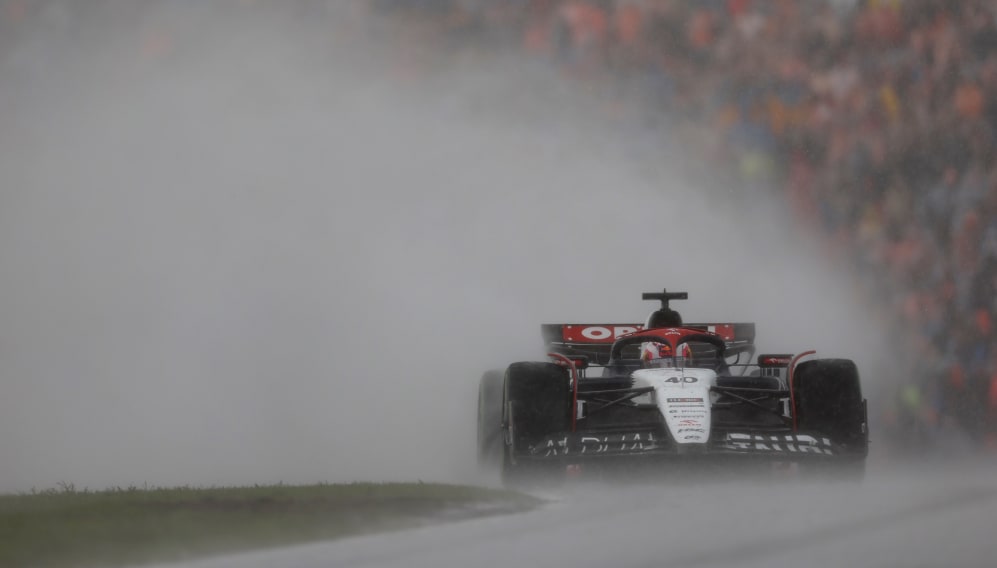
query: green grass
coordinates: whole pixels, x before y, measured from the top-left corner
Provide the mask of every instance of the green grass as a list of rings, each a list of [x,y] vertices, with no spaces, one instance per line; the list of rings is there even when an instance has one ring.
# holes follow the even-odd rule
[[[78,491],[69,486],[54,490],[14,495],[0,495],[0,567],[100,567],[186,559],[220,553],[344,537],[368,532],[399,529],[430,522],[530,509],[539,502],[525,495],[475,487],[428,484],[357,484],[285,485],[223,488],[121,489],[102,491]]]

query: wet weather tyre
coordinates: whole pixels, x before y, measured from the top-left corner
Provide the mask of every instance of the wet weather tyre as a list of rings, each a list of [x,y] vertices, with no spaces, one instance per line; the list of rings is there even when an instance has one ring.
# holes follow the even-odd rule
[[[546,436],[569,431],[571,427],[571,387],[569,371],[553,363],[522,362],[510,365],[506,372],[504,382],[504,403],[505,446],[502,456],[502,481],[507,486],[521,488],[525,486],[544,486],[561,482],[564,474],[564,465],[556,460],[535,461],[521,458],[526,456],[531,444]]]
[[[867,403],[862,397],[859,373],[854,362],[847,359],[819,359],[802,363],[794,370],[793,381],[794,403],[798,429],[802,432],[813,432],[829,437],[834,445],[835,457],[817,462],[801,464],[801,469],[809,475],[852,480],[861,480],[864,476],[866,457],[868,453]]]
[[[502,459],[503,443],[502,427],[504,376],[504,370],[493,370],[485,373],[479,381],[477,419],[477,454],[479,467],[487,468],[499,467]]]

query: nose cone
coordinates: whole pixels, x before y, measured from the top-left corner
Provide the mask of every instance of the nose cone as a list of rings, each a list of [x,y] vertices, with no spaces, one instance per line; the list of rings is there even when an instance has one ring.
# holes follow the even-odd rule
[[[684,369],[672,368],[642,369],[633,373],[634,386],[653,387],[655,394],[655,402],[672,437],[678,447],[699,446],[704,448],[710,437],[711,415],[710,388],[716,383],[716,374],[713,370],[688,368]]]

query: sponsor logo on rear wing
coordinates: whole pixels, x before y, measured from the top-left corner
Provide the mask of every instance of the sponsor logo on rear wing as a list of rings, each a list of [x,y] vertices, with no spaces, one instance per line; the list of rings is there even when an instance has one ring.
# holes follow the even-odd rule
[[[622,323],[584,324],[542,324],[542,333],[546,344],[589,345],[611,344],[620,337],[642,330],[644,324],[634,323]],[[702,330],[717,334],[730,345],[737,344],[753,343],[755,334],[755,323],[693,323],[683,325],[682,327]]]
[[[639,331],[644,327],[640,324],[561,324],[560,329],[560,343],[593,344],[613,343],[618,338]]]

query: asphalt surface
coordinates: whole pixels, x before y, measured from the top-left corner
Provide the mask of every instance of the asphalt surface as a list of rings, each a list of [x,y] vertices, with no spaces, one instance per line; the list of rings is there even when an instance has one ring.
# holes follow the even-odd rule
[[[186,568],[250,568],[276,566],[292,568],[356,567],[361,568],[428,567],[440,568],[477,567],[667,568],[750,567],[989,567],[997,563],[997,462],[962,462],[943,465],[895,465],[872,468],[863,484],[821,483],[798,480],[789,472],[764,479],[674,480],[625,484],[576,482],[548,496],[551,504],[535,512],[442,525],[406,531],[220,558],[182,565]]]

